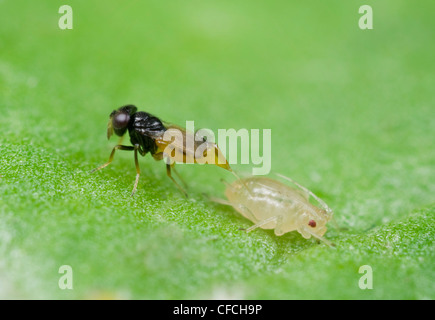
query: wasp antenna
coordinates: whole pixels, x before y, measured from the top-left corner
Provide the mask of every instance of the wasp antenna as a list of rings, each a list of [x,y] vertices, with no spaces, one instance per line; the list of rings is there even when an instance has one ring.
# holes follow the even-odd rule
[[[107,125],[107,139],[111,139],[110,138],[113,134],[114,131],[112,123],[112,116],[109,120],[109,121]]]

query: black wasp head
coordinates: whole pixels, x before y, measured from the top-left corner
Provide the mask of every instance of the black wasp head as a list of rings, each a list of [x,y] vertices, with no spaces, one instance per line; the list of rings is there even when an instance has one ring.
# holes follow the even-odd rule
[[[127,130],[129,122],[131,117],[137,110],[136,106],[132,105],[127,105],[120,107],[118,110],[114,110],[110,115],[110,119],[108,123],[107,136],[109,140],[112,135],[114,131],[117,136],[123,136]]]

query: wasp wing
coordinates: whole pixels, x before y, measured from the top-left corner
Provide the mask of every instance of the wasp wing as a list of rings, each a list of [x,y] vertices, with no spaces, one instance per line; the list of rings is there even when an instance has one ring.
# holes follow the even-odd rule
[[[197,136],[193,133],[177,125],[165,123],[166,131],[162,136],[155,139],[155,142],[158,147],[158,152],[163,157],[171,158],[171,163],[175,162],[207,164],[214,164],[227,170],[231,171],[229,165],[224,156],[215,143],[209,142],[202,138]]]
[[[155,137],[155,142],[158,147],[158,152],[163,153],[163,156],[172,158],[173,162],[191,163],[195,163],[195,152],[201,142],[196,142],[194,134],[179,126],[165,123],[166,131],[162,135]]]

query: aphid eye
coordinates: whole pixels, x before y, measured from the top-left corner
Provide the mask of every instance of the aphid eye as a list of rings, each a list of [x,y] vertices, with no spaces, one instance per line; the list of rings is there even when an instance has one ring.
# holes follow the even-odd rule
[[[316,227],[316,223],[315,220],[310,220],[308,223],[309,226],[313,228]]]
[[[122,112],[121,112],[117,114],[116,114],[113,119],[112,122],[114,129],[122,129],[127,127],[130,117],[130,115],[126,113]]]

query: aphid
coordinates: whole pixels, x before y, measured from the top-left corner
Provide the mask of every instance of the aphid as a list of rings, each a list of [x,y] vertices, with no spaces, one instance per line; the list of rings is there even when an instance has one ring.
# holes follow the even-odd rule
[[[323,241],[329,245],[334,245],[323,237],[327,229],[326,224],[332,218],[333,212],[324,202],[309,190],[289,178],[278,174],[282,178],[292,182],[298,189],[293,188],[278,181],[265,177],[251,177],[237,180],[231,184],[227,184],[225,195],[228,200],[212,198],[214,201],[231,206],[245,217],[256,224],[245,230],[249,232],[257,228],[268,229],[274,229],[274,233],[278,236],[288,232],[296,230],[305,238],[308,239],[312,236]],[[310,203],[309,200],[310,196],[314,198],[320,206],[320,208]]]
[[[137,173],[132,195],[136,192],[140,174],[138,158],[138,152],[144,157],[149,151],[155,160],[165,160],[166,166],[166,171],[168,176],[187,197],[186,191],[175,181],[171,174],[171,169],[181,178],[175,170],[174,166],[176,162],[202,163],[211,157],[214,161],[206,163],[213,163],[220,167],[232,172],[229,164],[216,144],[203,139],[198,140],[193,133],[187,131],[181,127],[163,122],[158,118],[148,113],[141,111],[137,112],[137,108],[133,105],[126,105],[112,112],[108,123],[107,136],[108,140],[114,133],[122,138],[128,130],[132,146],[128,146],[119,144],[114,147],[107,162],[99,167],[91,171],[92,172],[102,169],[107,166],[113,161],[114,155],[116,150],[134,151],[134,158]],[[167,139],[166,133],[172,133],[179,135],[182,139]]]

